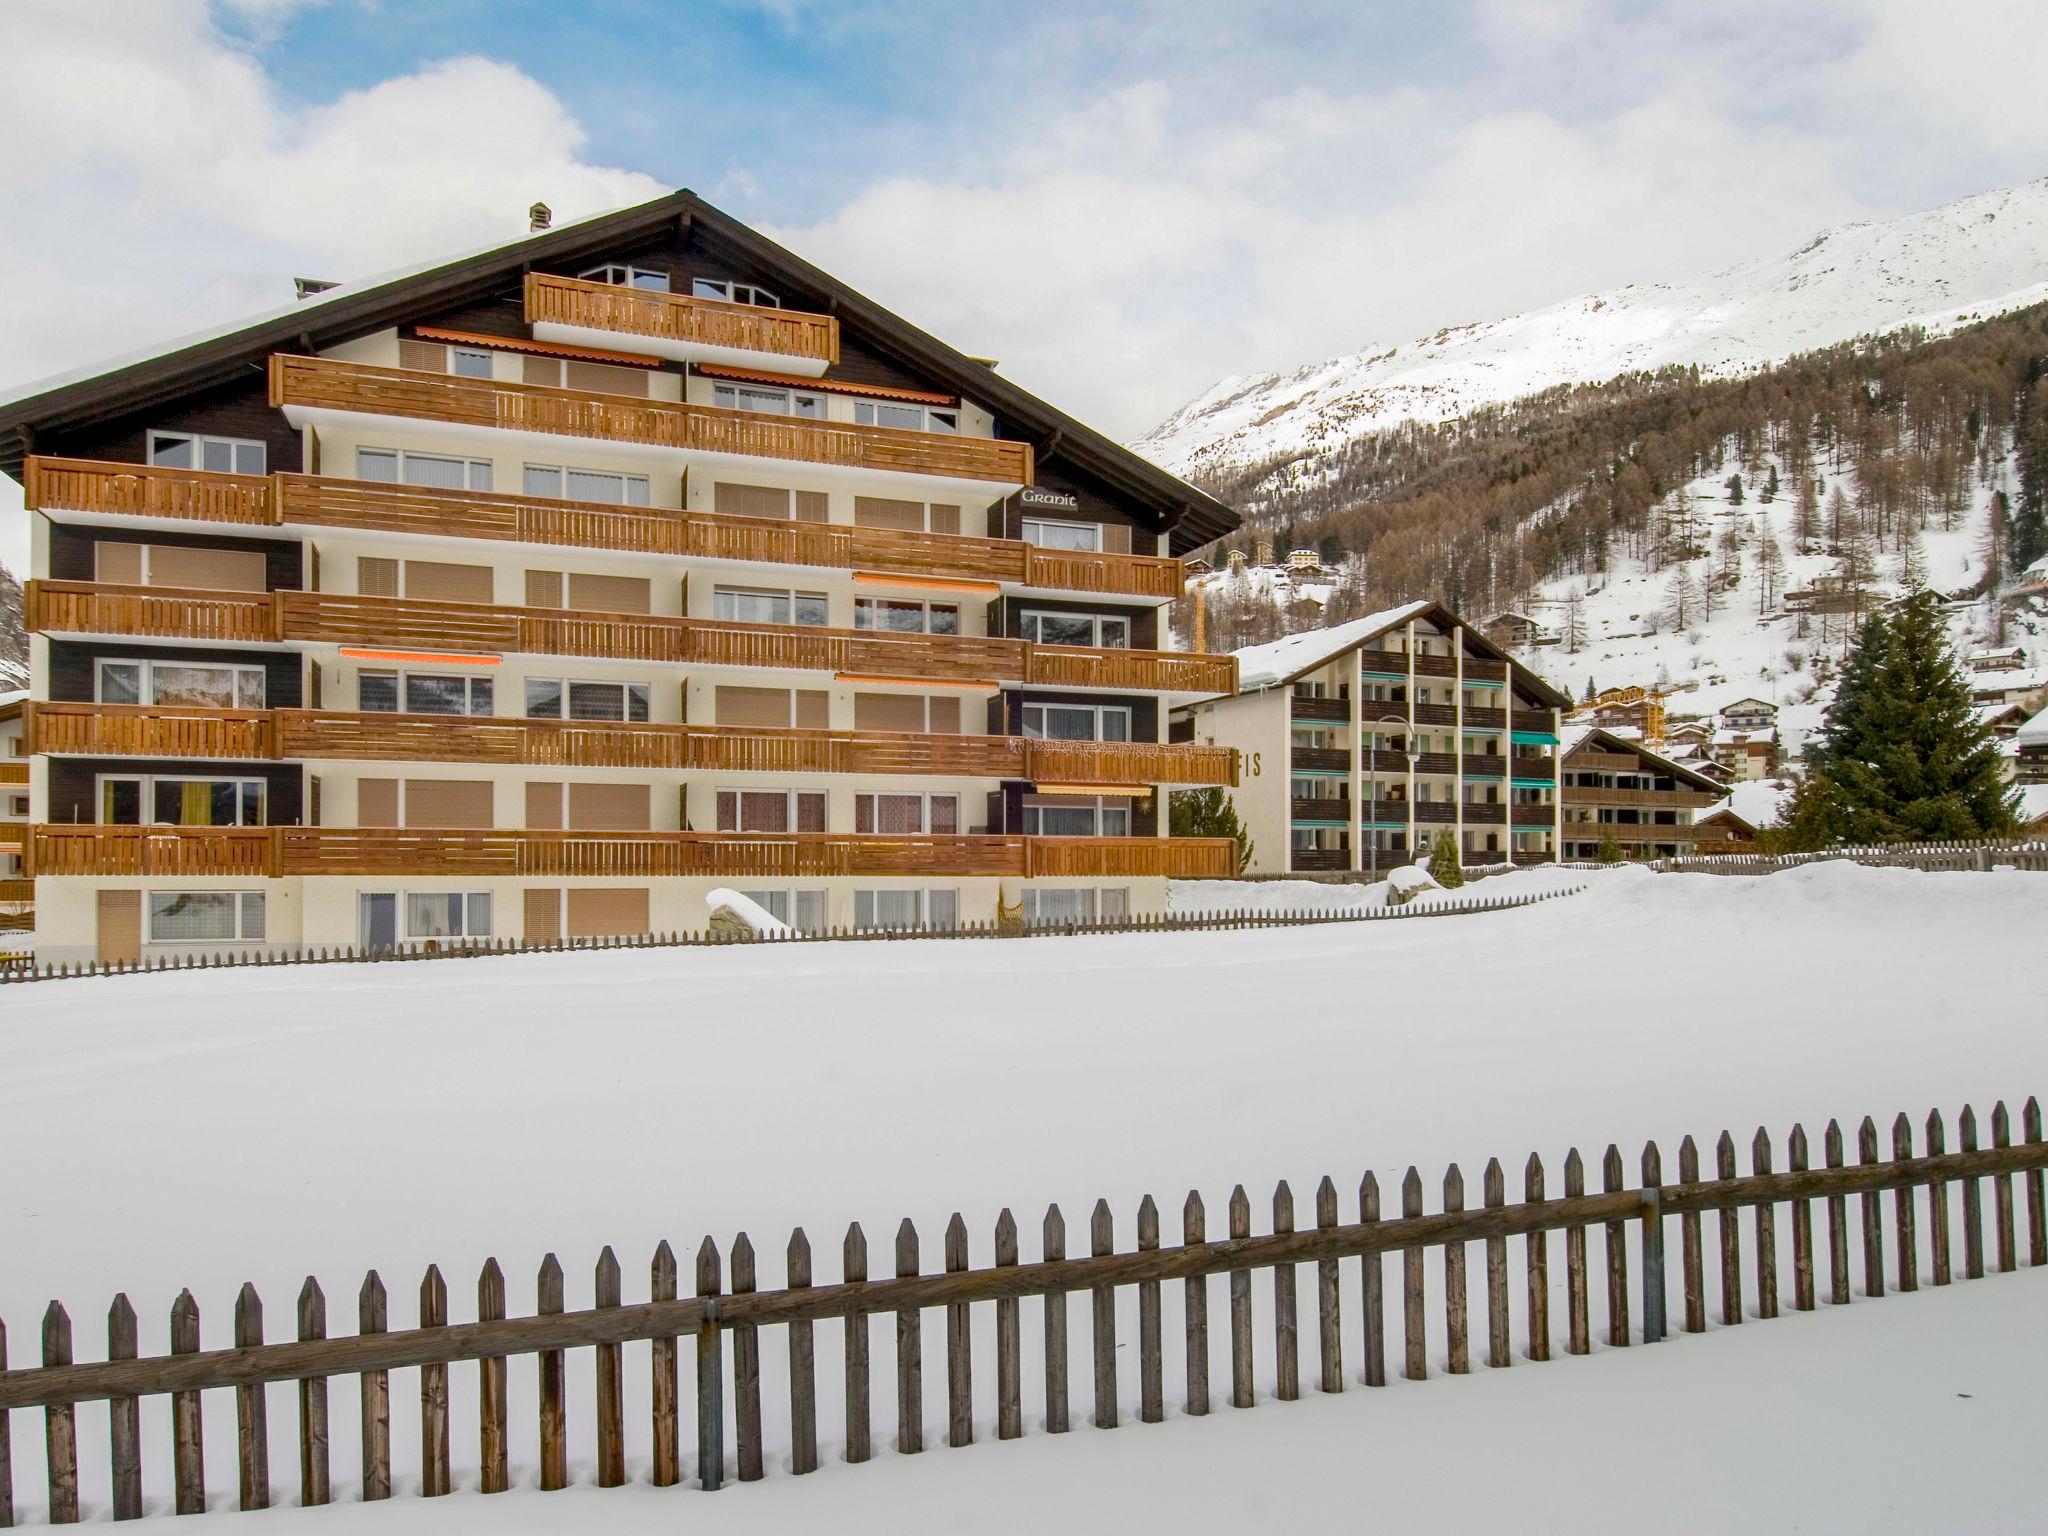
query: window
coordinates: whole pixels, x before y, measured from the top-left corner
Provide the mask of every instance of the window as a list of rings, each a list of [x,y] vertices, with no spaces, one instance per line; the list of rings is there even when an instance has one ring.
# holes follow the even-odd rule
[[[1084,741],[1131,741],[1131,709],[1127,706],[1091,706],[1068,704],[1026,704],[1022,708],[1023,733],[1029,739]]]
[[[30,814],[30,797],[24,794],[10,795],[9,802],[9,814],[14,817],[25,818]]]
[[[1022,637],[1038,643],[1097,648],[1129,648],[1130,624],[1128,617],[1035,611],[1024,611],[1020,616]]]
[[[648,720],[651,685],[643,683],[614,683],[528,677],[525,684],[525,715],[536,718],[624,722],[644,722]]]
[[[827,925],[827,892],[819,889],[807,890],[744,891],[740,893],[760,906],[772,916],[804,933],[822,933]]]
[[[454,346],[450,350],[450,372],[457,376],[487,379],[493,378],[493,355],[489,350]]]
[[[890,835],[953,835],[960,831],[959,796],[951,794],[882,793],[855,795],[856,833]]]
[[[826,829],[826,793],[822,791],[720,789],[717,793],[717,830],[723,832],[760,833],[823,833]]]
[[[1047,548],[1088,552],[1099,552],[1102,547],[1102,529],[1100,525],[1026,517],[1021,522],[1021,538],[1025,542]]]
[[[854,604],[854,625],[855,629],[901,633],[959,634],[959,606],[954,603],[925,602],[917,600],[857,597]]]
[[[959,413],[957,409],[929,407],[917,404],[882,401],[861,400],[855,403],[855,420],[857,424],[949,434],[957,434],[959,430]]]
[[[114,775],[99,778],[100,819],[101,824],[216,827],[263,826],[267,787],[262,780]]]
[[[719,383],[714,387],[714,404],[722,408],[793,416],[805,419],[822,420],[826,417],[824,397],[820,394],[761,386]]]
[[[383,483],[401,483],[425,488],[488,491],[493,488],[492,462],[487,460],[473,460],[384,449],[357,448],[356,473],[358,479]]]
[[[447,938],[482,938],[491,936],[492,898],[488,893],[465,893],[407,893],[405,900],[407,937],[414,939]]]
[[[265,673],[262,667],[103,659],[97,663],[96,688],[97,702],[108,704],[181,706],[228,709],[260,709],[265,707]]]
[[[579,274],[582,280],[660,292],[670,292],[670,279],[667,272],[618,264],[607,264]]]
[[[649,506],[649,480],[647,476],[579,469],[571,467],[526,465],[524,469],[523,491],[527,496],[574,500],[614,505]]]
[[[266,474],[266,448],[262,442],[173,432],[154,431],[149,434],[148,462],[156,466],[202,470],[206,472],[257,475]]]
[[[854,893],[855,925],[861,929],[903,930],[924,927],[939,929],[955,927],[958,921],[958,891],[953,889],[905,890],[858,890]]]
[[[824,626],[828,621],[827,597],[821,593],[795,592],[729,588],[717,588],[714,592],[714,619],[743,622]]]
[[[1130,834],[1129,799],[1121,797],[1041,797],[1027,796],[1023,806],[1025,835],[1122,837]]]
[[[358,673],[358,709],[365,712],[399,712],[402,701],[405,713],[484,716],[494,713],[494,691],[492,678],[442,674],[365,670]]]
[[[1035,926],[1118,921],[1128,916],[1128,894],[1126,888],[1026,888],[1022,895],[1025,921]]]
[[[265,895],[259,892],[178,891],[149,893],[148,943],[190,943],[263,941],[266,936]]]
[[[830,521],[828,493],[721,481],[714,484],[714,511],[721,515],[819,523]]]
[[[692,297],[701,298],[766,307],[780,307],[780,300],[776,295],[757,285],[737,281],[701,278],[692,280]]]

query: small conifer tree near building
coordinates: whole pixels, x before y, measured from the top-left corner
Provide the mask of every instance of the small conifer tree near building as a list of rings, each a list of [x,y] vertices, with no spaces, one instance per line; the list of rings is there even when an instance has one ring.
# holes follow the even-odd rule
[[[1623,862],[1623,854],[1619,843],[1611,830],[1605,830],[1602,834],[1595,853],[1597,862],[1604,865],[1611,865]]]
[[[1238,818],[1232,801],[1220,785],[1206,788],[1171,792],[1169,807],[1169,831],[1173,837],[1228,837],[1237,844],[1236,869],[1241,875],[1248,867],[1255,846]]]
[[[1436,833],[1432,843],[1428,871],[1440,887],[1451,890],[1460,887],[1465,883],[1459,849],[1453,832],[1446,827]]]
[[[1788,810],[1786,836],[1800,847],[1824,847],[1843,840],[1853,843],[1921,842],[2006,835],[2016,829],[2016,797],[2006,782],[1992,733],[1975,716],[1970,689],[1947,642],[1940,598],[1923,590],[1867,618],[1858,630],[1823,730],[1806,752],[1811,769]]]

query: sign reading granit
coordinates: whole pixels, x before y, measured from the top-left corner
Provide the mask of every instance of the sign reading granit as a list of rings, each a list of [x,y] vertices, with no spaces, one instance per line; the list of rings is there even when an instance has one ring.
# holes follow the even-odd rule
[[[1080,510],[1079,498],[1076,494],[1037,487],[1025,487],[1017,495],[1018,505],[1029,510],[1076,512]]]

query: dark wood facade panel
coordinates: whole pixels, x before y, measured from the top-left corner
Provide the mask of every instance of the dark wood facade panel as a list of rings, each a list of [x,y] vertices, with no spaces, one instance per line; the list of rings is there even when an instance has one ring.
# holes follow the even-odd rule
[[[215,760],[160,760],[52,757],[49,767],[49,821],[58,824],[83,824],[97,822],[96,782],[101,777],[119,775],[173,776],[210,779],[237,778],[265,781],[267,825],[298,825],[304,820],[303,769],[300,765],[257,762],[240,764]]]
[[[52,580],[96,581],[95,548],[101,542],[226,550],[261,553],[265,558],[267,590],[303,590],[304,552],[301,540],[246,538],[203,532],[190,533],[150,528],[127,529],[103,525],[53,524],[50,531],[49,575]]]
[[[273,708],[304,708],[301,656],[292,652],[190,647],[109,638],[91,641],[55,641],[51,642],[49,697],[60,702],[91,702],[94,698],[95,662],[102,657],[202,663],[231,663],[265,667],[266,706]]]
[[[250,368],[246,382],[199,391],[160,405],[49,434],[37,440],[37,451],[57,456],[130,463],[146,463],[149,431],[177,431],[259,441],[266,445],[269,471],[301,471],[301,436],[268,401],[266,377],[261,367]]]
[[[1026,703],[1065,703],[1094,706],[1112,705],[1129,707],[1132,712],[1132,738],[1148,742],[1157,740],[1159,701],[1153,696],[1078,693],[1034,689],[1000,692],[990,703],[989,730],[998,734],[1023,736],[1023,709]]]
[[[1031,597],[1003,597],[989,604],[988,633],[1013,638],[1022,638],[1022,613],[1027,610],[1125,619],[1130,623],[1132,649],[1152,650],[1158,647],[1158,609],[1156,605],[1124,606],[1111,597],[1098,600],[1080,600]]]

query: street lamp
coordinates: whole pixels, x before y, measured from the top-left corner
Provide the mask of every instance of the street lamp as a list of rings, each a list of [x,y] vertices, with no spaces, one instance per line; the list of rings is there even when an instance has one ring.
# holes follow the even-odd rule
[[[1407,744],[1405,755],[1408,761],[1407,808],[1413,828],[1413,813],[1414,776],[1420,753],[1416,745],[1415,734],[1408,720],[1401,716],[1389,714],[1374,722],[1375,727],[1392,727],[1401,731]],[[1377,882],[1377,828],[1373,828],[1369,838],[1371,881]]]

